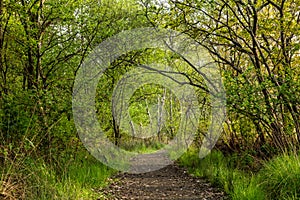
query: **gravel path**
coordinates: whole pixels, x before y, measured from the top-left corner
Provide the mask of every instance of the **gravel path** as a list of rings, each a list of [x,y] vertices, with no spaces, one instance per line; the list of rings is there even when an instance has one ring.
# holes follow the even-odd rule
[[[213,186],[205,180],[193,177],[187,173],[184,169],[175,164],[172,164],[159,170],[145,173],[141,174],[134,174],[122,173],[113,178],[117,180],[115,181],[101,192],[105,194],[107,200],[130,199],[146,199],[157,200],[161,199],[176,200],[190,200],[194,199],[211,200],[215,200],[228,199],[223,192]]]

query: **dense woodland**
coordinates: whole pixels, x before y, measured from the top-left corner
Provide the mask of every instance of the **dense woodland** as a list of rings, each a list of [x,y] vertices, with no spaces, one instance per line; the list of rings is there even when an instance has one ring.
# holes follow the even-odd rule
[[[300,1],[294,0],[107,0],[0,0],[0,198],[13,199],[89,199],[101,198],[90,188],[98,188],[106,184],[105,179],[116,172],[92,158],[84,147],[77,133],[72,112],[72,97],[74,81],[78,71],[91,51],[106,39],[123,31],[146,27],[158,27],[164,29],[171,29],[189,36],[207,51],[219,69],[226,93],[226,115],[221,136],[210,158],[202,162],[220,162],[218,166],[225,166],[238,171],[222,177],[222,171],[218,167],[215,177],[198,171],[198,175],[210,178],[236,199],[300,199],[300,162],[298,158],[300,134],[300,50]],[[115,60],[104,73],[97,87],[96,105],[98,118],[107,136],[114,144],[131,151],[149,152],[160,148],[176,135],[180,121],[179,101],[170,90],[160,85],[150,84],[144,85],[136,91],[130,100],[129,112],[135,124],[131,129],[136,134],[147,134],[148,129],[142,129],[149,124],[160,128],[157,135],[147,139],[135,139],[127,132],[122,130],[116,123],[111,105],[114,88],[124,74],[143,63],[162,63],[175,66],[176,70],[189,80],[189,84],[195,88],[201,108],[205,108],[192,150],[182,158],[183,165],[190,167],[194,173],[198,166],[203,166],[195,155],[209,124],[210,104],[209,92],[200,74],[184,60],[169,52],[149,48],[128,53]],[[274,177],[274,185],[267,183],[258,189],[268,191],[264,197],[256,197],[247,193],[250,187],[257,187],[250,174],[266,170],[265,179],[268,171],[278,171],[278,186]],[[251,183],[240,190],[246,191],[238,196],[234,192],[236,188],[234,179],[244,175]],[[160,117],[166,111],[167,117],[163,126],[159,121]],[[280,154],[284,168],[276,159]],[[219,175],[224,181],[217,181]],[[269,168],[263,168],[270,162]]]

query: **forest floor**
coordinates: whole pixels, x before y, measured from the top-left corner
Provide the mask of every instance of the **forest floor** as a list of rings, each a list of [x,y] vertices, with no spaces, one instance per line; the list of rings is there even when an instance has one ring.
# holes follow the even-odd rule
[[[229,198],[221,190],[217,188],[212,186],[209,182],[204,179],[199,178],[191,176],[184,168],[179,166],[175,163],[167,166],[158,170],[145,173],[139,173],[133,174],[125,173],[121,173],[112,178],[113,182],[101,191],[109,200],[126,199],[146,199],[157,200],[161,199],[178,200],[190,200],[194,199],[209,200],[224,200]]]

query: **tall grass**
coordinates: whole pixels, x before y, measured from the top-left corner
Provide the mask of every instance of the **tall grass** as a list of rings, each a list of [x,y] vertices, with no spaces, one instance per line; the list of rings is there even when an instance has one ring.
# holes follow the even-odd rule
[[[15,173],[19,170],[16,169],[19,168],[20,163],[16,160],[12,160],[6,157],[7,156],[3,156],[1,157],[0,174],[0,199],[24,199],[25,197],[25,181],[21,173]]]
[[[112,175],[115,171],[108,168],[90,156],[81,152],[77,158],[61,159],[60,163],[47,163],[42,158],[24,157],[9,161],[6,159],[5,164],[1,166],[0,195],[0,199],[35,199],[39,200],[60,199],[99,199],[103,198],[103,195],[97,191],[107,183],[107,178]]]
[[[259,173],[261,177],[262,186],[267,193],[269,199],[300,199],[300,161],[298,155],[293,153],[276,156],[275,158],[265,164],[264,168]]]
[[[196,150],[190,150],[181,157],[179,162],[184,166],[187,166],[190,172],[196,176],[205,178],[209,179],[212,184],[223,189],[225,193],[229,195],[231,199],[236,200],[261,200],[265,199],[265,194],[259,185],[259,179],[251,174],[244,171],[238,169],[234,167],[234,159],[226,157],[219,151],[214,151],[206,157],[202,159],[199,159],[198,154]]]
[[[267,199],[274,200],[287,200],[300,199],[300,161],[299,156],[295,153],[280,155],[268,161],[264,161],[262,168],[257,172],[253,172],[250,170],[241,170],[241,166],[235,162],[239,158],[235,155],[225,157],[220,151],[212,151],[212,153],[203,159],[199,159],[196,149],[186,152],[180,159],[180,164],[187,167],[191,173],[196,176],[208,178],[213,184],[220,187],[234,200],[263,200]],[[242,160],[242,159],[246,157],[241,157],[239,163],[248,163]]]
[[[23,199],[33,200],[66,199],[76,200],[83,199],[102,199],[102,194],[96,191],[107,183],[107,178],[112,175],[115,171],[105,166],[89,155],[77,138],[74,132],[74,124],[64,115],[60,118],[54,121],[51,126],[46,127],[38,120],[38,116],[35,112],[36,108],[32,112],[26,112],[26,107],[14,107],[15,103],[8,103],[9,107],[5,108],[5,113],[0,111],[0,118],[3,117],[4,121],[0,121],[0,132],[0,138],[3,142],[0,142],[0,199],[18,200]],[[14,100],[7,102],[14,102]]]

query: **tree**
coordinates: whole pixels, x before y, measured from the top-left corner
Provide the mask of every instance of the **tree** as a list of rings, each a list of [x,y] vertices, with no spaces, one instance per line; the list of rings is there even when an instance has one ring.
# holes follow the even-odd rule
[[[204,1],[186,0],[182,1],[170,0],[165,6],[167,11],[163,10],[161,5],[148,2],[144,3],[147,17],[153,24],[178,30],[189,35],[196,40],[209,51],[214,59],[219,65],[225,79],[227,94],[227,101],[229,112],[229,130],[233,130],[243,137],[249,141],[249,135],[259,147],[270,139],[272,143],[283,150],[286,147],[298,144],[300,136],[299,123],[299,102],[296,97],[299,93],[299,86],[297,65],[299,64],[299,24],[300,18],[298,1],[290,0],[256,0],[244,1],[222,0]],[[253,127],[248,130],[241,127]]]
[[[29,140],[46,147],[64,146],[64,139],[76,137],[71,119],[71,102],[73,81],[80,66],[90,51],[106,38],[120,31],[140,25],[143,20],[135,16],[139,7],[134,2],[118,1],[99,1],[93,0],[77,1],[61,0],[57,1],[49,0],[40,0],[30,1],[20,0],[8,1],[2,0],[0,4],[1,21],[0,26],[0,71],[1,75],[0,92],[1,123],[0,128],[0,138],[9,143],[14,142],[18,143],[19,139],[23,138],[25,133]],[[72,127],[63,129],[70,131],[61,133],[62,128],[57,128],[62,121]]]

